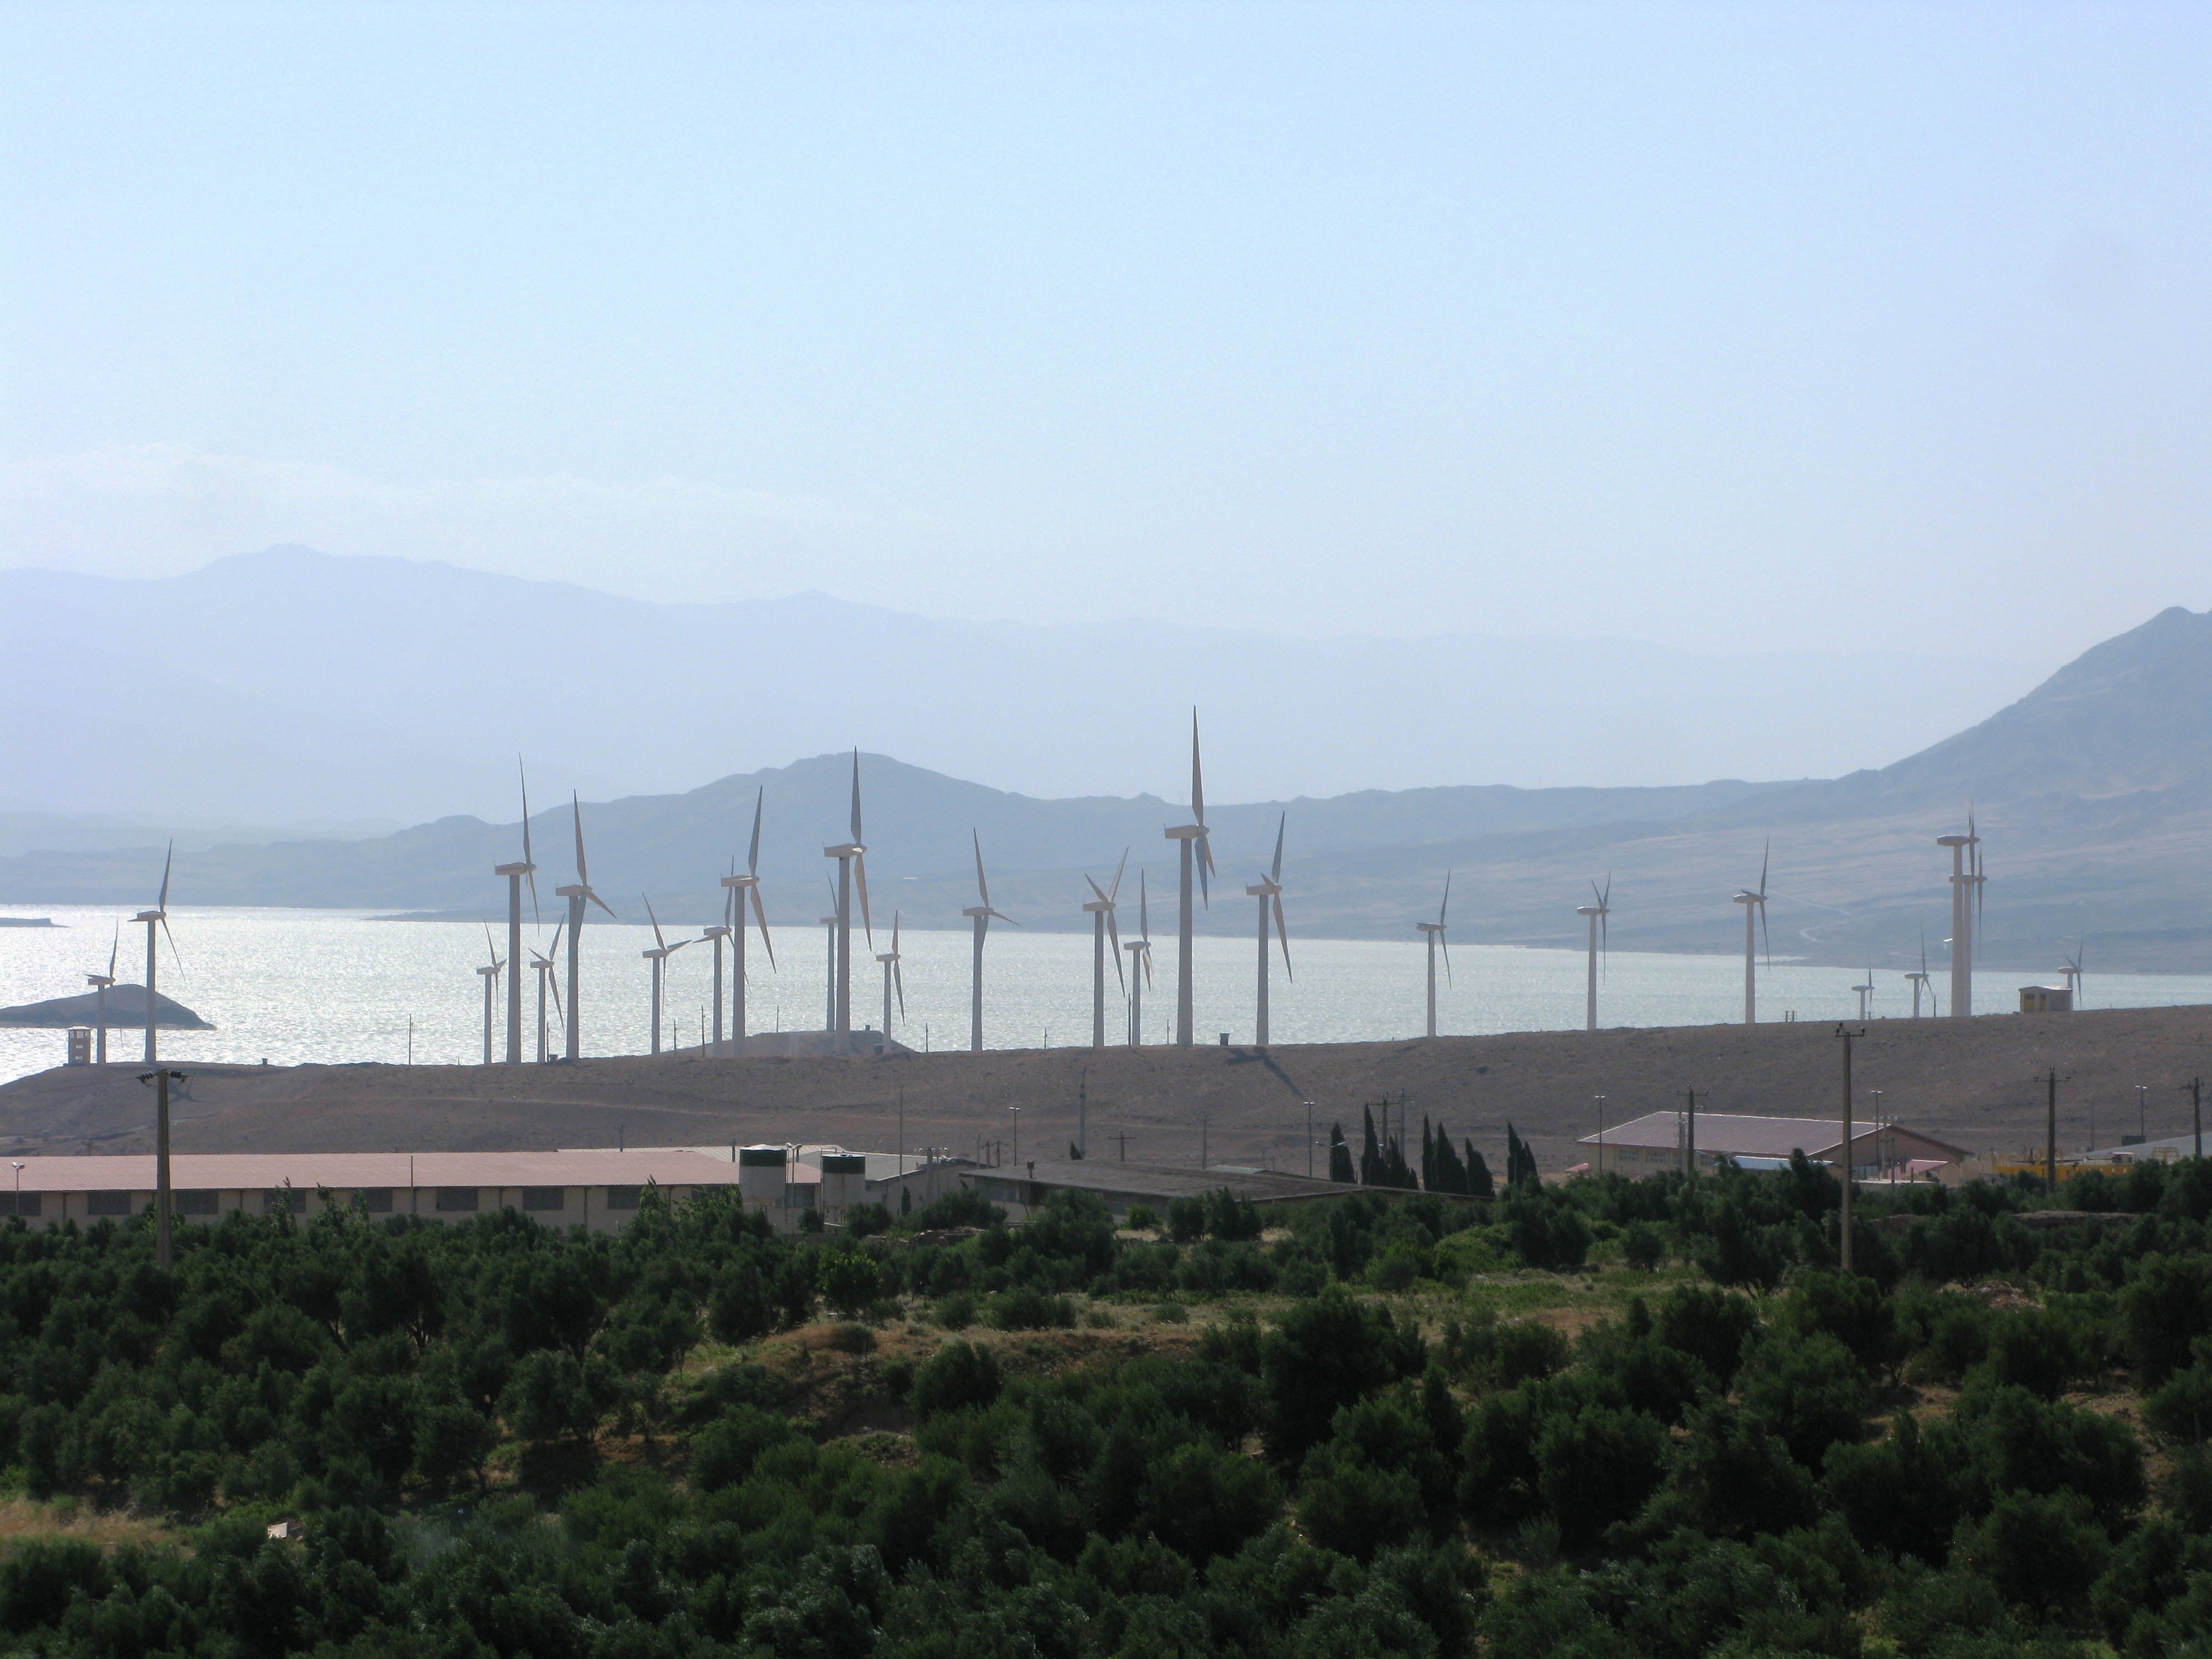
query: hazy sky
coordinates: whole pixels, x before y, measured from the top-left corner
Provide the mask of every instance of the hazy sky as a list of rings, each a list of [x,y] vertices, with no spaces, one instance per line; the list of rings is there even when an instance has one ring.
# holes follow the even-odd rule
[[[1042,620],[1169,614],[1277,630],[1627,635],[1707,649],[1759,644],[2058,659],[2172,603],[2212,606],[2212,7],[1999,6],[968,6],[99,5],[0,7],[0,563],[162,574],[275,541],[432,558],[662,598],[732,599],[809,588],[945,616]]]

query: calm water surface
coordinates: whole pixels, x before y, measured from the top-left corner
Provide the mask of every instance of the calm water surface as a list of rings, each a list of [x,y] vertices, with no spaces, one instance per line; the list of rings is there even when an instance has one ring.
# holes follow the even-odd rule
[[[482,1058],[482,927],[453,923],[373,921],[368,912],[206,908],[171,912],[180,969],[163,943],[159,988],[214,1023],[215,1030],[162,1033],[163,1054],[179,1060],[289,1063],[407,1060],[429,1063],[467,1063]],[[1292,981],[1273,963],[1270,1036],[1278,1042],[1379,1040],[1419,1036],[1424,1024],[1425,951],[1413,939],[1293,941]],[[994,1048],[1088,1043],[1092,948],[1088,936],[996,928],[986,945],[985,1042]],[[1451,980],[1438,983],[1439,1030],[1461,1034],[1580,1027],[1583,1018],[1584,957],[1578,951],[1469,945],[1453,949]],[[1618,1027],[1711,1024],[1741,1017],[1741,958],[1613,952],[1600,985],[1600,1023]],[[0,1006],[78,994],[86,972],[104,970],[120,908],[15,907],[0,914],[51,915],[56,928],[0,928]],[[642,1052],[649,1044],[648,927],[595,922],[583,933],[584,1051],[592,1055]],[[892,1008],[893,1035],[916,1048],[964,1047],[968,1026],[970,936],[967,932],[902,932],[905,1012]],[[775,930],[777,968],[769,970],[754,934],[749,951],[753,1029],[822,1029],[825,1014],[826,930],[816,925]],[[1255,1006],[1254,946],[1249,941],[1200,938],[1194,950],[1199,1040],[1251,1041]],[[1761,1017],[1830,1020],[1856,1015],[1862,970],[1778,963],[1761,975]],[[2091,979],[2087,1002],[2096,1007],[2212,1003],[2212,975],[2106,975]],[[696,944],[671,959],[668,1039],[695,1044],[711,1009],[712,950]],[[0,1030],[0,1081],[62,1062],[63,1031]],[[1146,1039],[1164,1042],[1173,1033],[1174,940],[1155,937],[1155,980],[1143,999]],[[882,1025],[882,973],[855,935],[854,1024]],[[1911,988],[1896,970],[1876,971],[1875,1018],[1909,1014]],[[1979,977],[1984,1006],[2007,1006],[2016,986],[2050,974],[2000,969]],[[125,924],[118,977],[143,981],[143,930]],[[1121,987],[1109,977],[1109,1041],[1121,1041],[1127,1018]],[[526,978],[526,1054],[534,1055],[534,975]],[[135,1060],[141,1038],[111,1032],[111,1054]],[[550,944],[550,918],[543,931],[526,925],[526,947]]]

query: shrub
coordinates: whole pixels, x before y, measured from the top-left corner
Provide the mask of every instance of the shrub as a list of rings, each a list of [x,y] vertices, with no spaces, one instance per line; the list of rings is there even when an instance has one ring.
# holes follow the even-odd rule
[[[2043,1619],[2081,1607],[2110,1555],[2109,1545],[2086,1499],[2074,1492],[2045,1496],[2019,1491],[2000,1492],[1986,1517],[1961,1524],[1954,1552],[1956,1564],[1988,1579],[2007,1604],[2025,1607]]]
[[[741,1405],[698,1431],[690,1442],[689,1470],[692,1484],[702,1491],[713,1492],[739,1483],[749,1476],[762,1454],[793,1438],[794,1430],[782,1416]]]
[[[1637,1270],[1649,1272],[1658,1267],[1665,1255],[1665,1238],[1660,1230],[1647,1222],[1635,1221],[1622,1231],[1621,1240],[1623,1258],[1628,1266]]]
[[[997,1360],[988,1349],[956,1340],[948,1343],[916,1370],[910,1393],[911,1403],[918,1417],[924,1418],[976,1406],[988,1406],[997,1400],[1002,1383]]]
[[[975,1323],[978,1312],[978,1300],[973,1294],[965,1291],[957,1291],[939,1298],[932,1313],[937,1324],[950,1331],[963,1329]]]
[[[1067,1296],[1048,1296],[1030,1286],[1018,1285],[989,1297],[982,1313],[986,1324],[1001,1330],[1025,1330],[1073,1327],[1075,1322],[1073,1303]]]
[[[876,1334],[868,1325],[856,1322],[847,1321],[839,1322],[831,1328],[830,1346],[841,1352],[859,1355],[873,1352],[877,1345]]]
[[[1311,1447],[1327,1438],[1334,1413],[1402,1376],[1418,1375],[1426,1358],[1417,1334],[1408,1341],[1396,1330],[1386,1309],[1366,1309],[1334,1287],[1292,1307],[1261,1344],[1261,1368],[1267,1399],[1267,1442],[1270,1455],[1281,1464],[1297,1464]]]
[[[1170,1200],[1167,1211],[1167,1230],[1171,1239],[1177,1243],[1190,1243],[1205,1235],[1206,1220],[1206,1206],[1202,1198],[1185,1197]]]
[[[1158,1233],[1162,1224],[1161,1218],[1150,1205],[1137,1202],[1129,1206],[1123,1221],[1124,1227],[1131,1231]]]
[[[893,1222],[889,1211],[882,1203],[865,1203],[847,1210],[844,1223],[844,1236],[848,1240],[856,1243],[867,1237],[889,1231]]]
[[[823,1298],[834,1310],[849,1316],[861,1312],[877,1297],[882,1279],[875,1261],[858,1251],[838,1250],[825,1253],[817,1266],[816,1281]]]
[[[1657,1485],[1665,1468],[1667,1438],[1662,1425],[1644,1413],[1592,1404],[1574,1413],[1559,1413],[1547,1419],[1535,1448],[1540,1492],[1570,1548],[1593,1541],[1607,1526],[1632,1517]]]

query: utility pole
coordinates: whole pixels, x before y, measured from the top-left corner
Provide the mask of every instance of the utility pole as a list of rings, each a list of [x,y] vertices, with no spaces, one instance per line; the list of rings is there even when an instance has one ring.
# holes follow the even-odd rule
[[[2057,1188],[2056,1166],[2056,1073],[2054,1066],[2047,1076],[2046,1127],[2046,1190],[2055,1194]]]
[[[1309,1100],[1304,1103],[1306,1121],[1306,1146],[1309,1180],[1314,1177],[1314,1161],[1313,1103]]]
[[[184,1080],[185,1073],[164,1068],[138,1078],[142,1085],[151,1083],[155,1086],[157,1099],[156,1146],[156,1198],[157,1268],[166,1273],[173,1266],[173,1239],[170,1134],[169,1082]]]
[[[2192,1100],[2192,1115],[2194,1144],[2193,1155],[2200,1159],[2203,1156],[2201,1108],[2201,1078],[2192,1079],[2191,1086]]]
[[[1842,1127],[1842,1180],[1840,1223],[1840,1266],[1845,1273],[1853,1272],[1851,1218],[1854,1155],[1852,1119],[1851,1051],[1853,1041],[1866,1035],[1863,1027],[1855,1032],[1839,1024],[1835,1035],[1843,1041],[1841,1082]]]
[[[1686,1177],[1693,1179],[1697,1170],[1697,1160],[1695,1138],[1695,1088],[1686,1090]]]

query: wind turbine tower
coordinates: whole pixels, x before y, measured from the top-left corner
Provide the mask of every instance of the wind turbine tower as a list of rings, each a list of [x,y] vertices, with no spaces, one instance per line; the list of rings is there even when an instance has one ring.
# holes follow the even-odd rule
[[[1586,1030],[1594,1032],[1597,1028],[1597,995],[1600,954],[1602,947],[1609,953],[1609,900],[1610,872],[1601,890],[1594,879],[1591,884],[1596,903],[1577,908],[1577,914],[1589,920],[1589,937],[1586,1001]]]
[[[1105,1042],[1103,970],[1110,933],[1113,960],[1117,976],[1126,993],[1127,982],[1122,975],[1121,947],[1115,915],[1119,884],[1125,870],[1128,851],[1126,848],[1109,888],[1102,891],[1094,879],[1085,875],[1095,899],[1083,903],[1082,910],[1094,917],[1094,971],[1093,1048],[1103,1048]]]
[[[1425,935],[1427,950],[1426,996],[1426,1035],[1432,1038],[1437,1035],[1436,971],[1438,948],[1443,947],[1447,981],[1450,979],[1448,944],[1446,938],[1446,916],[1452,872],[1448,872],[1437,917],[1435,922],[1421,922],[1415,924],[1417,930]]]
[[[1180,843],[1181,878],[1178,943],[1178,977],[1176,1042],[1178,1046],[1190,1046],[1194,1040],[1193,990],[1194,875],[1200,899],[1211,905],[1207,880],[1213,868],[1205,818],[1197,714],[1194,708],[1193,719],[1191,804],[1192,823],[1164,830],[1164,837]]]
[[[672,945],[665,941],[647,897],[645,901],[656,939],[656,947],[641,952],[641,957],[651,964],[651,1012],[652,1025],[649,1052],[655,1056],[660,1054],[663,1021],[662,1015],[665,970],[667,959],[695,939],[683,939]]]
[[[1756,1024],[1756,940],[1766,935],[1766,881],[1771,856],[1771,842],[1763,854],[1760,880],[1757,889],[1739,891],[1731,901],[1745,907],[1746,933],[1745,955],[1744,1024]],[[1758,924],[1754,931],[1754,913]]]
[[[1129,1000],[1129,1046],[1143,1045],[1142,1003],[1144,988],[1151,982],[1152,974],[1148,917],[1148,901],[1145,872],[1140,866],[1140,936],[1122,948],[1132,957],[1127,987]]]
[[[1972,1017],[1972,932],[1981,902],[1982,872],[1978,836],[1975,829],[1974,814],[1970,807],[1967,833],[1939,836],[1936,844],[1952,850],[1954,866],[1950,879],[1952,894],[1951,974],[1951,1014],[1955,1018]]]
[[[1255,884],[1246,888],[1246,896],[1258,899],[1256,1015],[1255,1044],[1262,1048],[1268,1045],[1270,973],[1267,947],[1271,909],[1285,967],[1286,980],[1292,978],[1283,910],[1279,879],[1286,812],[1279,820],[1279,834],[1270,872]]]
[[[1934,1006],[1932,986],[1927,963],[1923,936],[1921,951],[1920,969],[1917,971],[1908,971],[1904,976],[1911,983],[1913,994],[1912,1018],[1917,1020],[1921,1017],[1921,1000],[1923,988],[1929,994],[1931,1009]]]
[[[970,830],[975,857],[979,902],[961,911],[973,924],[971,988],[971,1051],[981,1052],[982,1048],[982,964],[984,943],[989,921],[994,918],[1019,925],[992,907],[980,849],[980,833]]]
[[[1863,1024],[1868,1019],[1869,1004],[1875,989],[1870,963],[1865,982],[1851,988],[1858,998],[1858,1020]]]
[[[518,772],[521,792],[523,856],[520,861],[495,865],[494,875],[507,878],[509,888],[508,921],[508,961],[519,963],[524,957],[521,933],[521,888],[526,877],[529,880],[534,914],[537,904],[526,787],[521,757],[518,755]],[[519,970],[509,977],[507,1014],[507,1063],[520,1064],[522,1059],[522,1010],[520,975]]]
[[[2066,965],[2061,971],[2066,981],[2069,993],[2069,1006],[2077,1010],[2083,1006],[2081,993],[2085,975],[2082,960],[2085,954],[2086,939],[2084,935],[2074,956],[2066,958]]]
[[[757,794],[746,874],[725,877],[720,884],[736,894],[732,937],[732,1052],[740,1058],[745,1054],[747,1036],[747,975],[744,913],[748,896],[773,969],[774,957],[761,896],[757,870],[764,788]]]
[[[823,848],[823,856],[838,860],[836,945],[830,1029],[838,1033],[849,1035],[851,1028],[851,957],[849,927],[853,885],[857,876],[864,925],[869,946],[872,951],[872,936],[865,873],[865,852],[857,751],[855,747],[853,762],[848,842]]]
[[[723,941],[732,933],[728,920],[732,908],[731,895],[726,891],[725,918],[723,923],[703,929],[702,938],[711,940],[714,945],[712,1036],[709,1053],[718,1057],[723,1054]]]
[[[488,964],[476,969],[475,973],[483,980],[484,1010],[483,1038],[483,1062],[487,1066],[494,1063],[494,1008],[496,986],[504,963],[498,958],[487,924],[486,932]]]
[[[899,949],[899,914],[895,908],[893,936],[890,951],[877,956],[876,960],[882,964],[884,971],[884,1052],[888,1055],[890,1051],[893,995],[896,989],[899,1014],[903,1018],[902,974],[900,969],[901,954]]]
[[[556,896],[568,899],[568,948],[567,963],[568,992],[564,1049],[566,1060],[574,1063],[580,1059],[580,1016],[579,948],[586,904],[596,904],[612,919],[619,920],[589,884],[584,840],[581,829],[580,801],[572,791],[572,811],[574,826],[575,884],[556,889]]]
[[[144,1045],[144,1062],[157,1063],[156,929],[168,933],[166,908],[173,856],[173,841],[165,857],[164,872],[156,907],[135,914],[133,922],[144,924],[147,929]],[[173,934],[170,934],[173,957],[175,954]]]
[[[86,975],[87,981],[96,992],[95,1063],[104,1066],[107,1059],[107,1034],[108,1025],[106,993],[117,981],[117,960],[119,949],[119,923],[112,941],[110,962],[106,975],[89,974]]]
[[[545,1064],[550,1057],[547,1008],[549,989],[556,1014],[560,1012],[559,991],[555,977],[557,969],[562,923],[556,921],[556,931],[549,951],[542,951],[532,947],[531,959],[537,982],[537,1063]]]

